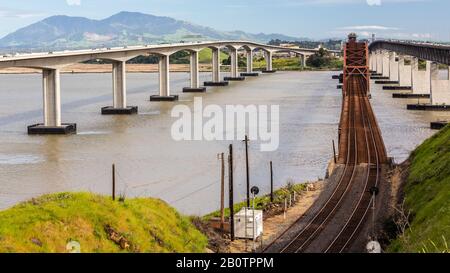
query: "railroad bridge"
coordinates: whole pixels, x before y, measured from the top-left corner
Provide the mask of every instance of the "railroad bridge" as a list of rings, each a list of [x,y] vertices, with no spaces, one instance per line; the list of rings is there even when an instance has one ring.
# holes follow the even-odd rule
[[[370,86],[369,53],[368,44],[364,42],[357,42],[356,35],[350,35],[344,49],[343,95],[341,118],[339,128],[339,158],[337,166],[328,180],[327,187],[312,207],[277,239],[265,248],[265,252],[297,253],[304,252],[347,252],[354,251],[355,247],[361,250],[361,244],[366,243],[368,238],[376,239],[375,222],[371,221],[381,209],[382,200],[376,196],[383,190],[384,172],[387,161],[386,151],[378,124],[370,103]],[[380,204],[375,207],[376,199]]]

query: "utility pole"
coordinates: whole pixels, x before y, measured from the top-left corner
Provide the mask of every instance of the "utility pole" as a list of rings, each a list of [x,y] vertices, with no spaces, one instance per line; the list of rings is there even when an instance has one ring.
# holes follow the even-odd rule
[[[270,187],[270,198],[272,204],[274,201],[273,184],[273,165],[271,160],[270,163],[270,177],[271,175],[270,184],[271,182]]]
[[[114,202],[115,198],[115,164],[112,164],[112,199]]]
[[[333,138],[332,142],[333,148],[333,154],[334,162],[336,165],[337,162],[336,155],[335,142]]]
[[[250,186],[249,169],[249,165],[248,148],[248,144],[249,140],[247,134],[245,137],[244,143],[245,142],[246,161],[246,181],[247,193],[246,191],[247,197],[247,207],[250,207]]]
[[[231,241],[234,241],[235,237],[234,226],[234,210],[233,189],[233,148],[232,144],[230,144],[229,149],[229,200],[230,220],[230,229]]]
[[[224,228],[224,221],[225,223],[224,216],[224,199],[225,175],[225,164],[224,153],[220,153],[222,154],[219,154],[219,159],[221,162],[221,194],[220,201],[221,199],[220,210],[220,227],[223,232]]]

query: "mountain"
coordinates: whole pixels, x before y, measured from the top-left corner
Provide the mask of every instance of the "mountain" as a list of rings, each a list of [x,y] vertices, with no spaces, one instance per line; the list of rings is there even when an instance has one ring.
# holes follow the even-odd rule
[[[273,39],[297,41],[303,39],[277,34],[253,34],[240,31],[225,32],[179,20],[168,17],[157,16],[135,12],[121,12],[103,20],[94,20],[82,17],[53,16],[18,30],[0,39],[0,48],[7,49],[53,49],[71,49],[92,47],[136,45],[185,41],[218,40],[236,39],[249,40],[265,43]]]

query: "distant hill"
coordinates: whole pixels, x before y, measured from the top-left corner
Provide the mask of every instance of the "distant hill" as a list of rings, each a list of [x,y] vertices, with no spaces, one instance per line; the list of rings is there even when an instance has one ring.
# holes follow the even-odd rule
[[[0,48],[5,49],[27,50],[32,49],[53,49],[82,48],[108,46],[116,46],[171,42],[228,39],[239,39],[256,41],[265,43],[274,39],[296,41],[305,39],[291,37],[280,34],[253,34],[240,31],[225,32],[168,17],[157,16],[135,12],[121,12],[103,20],[94,20],[82,17],[56,16],[49,17],[43,20],[20,29],[0,39]]]

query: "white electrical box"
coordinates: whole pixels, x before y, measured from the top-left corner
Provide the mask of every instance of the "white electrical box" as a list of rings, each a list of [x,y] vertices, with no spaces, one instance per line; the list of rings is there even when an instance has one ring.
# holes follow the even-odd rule
[[[248,208],[244,208],[234,215],[234,221],[235,237],[238,238],[254,239],[254,240],[263,234],[263,210],[255,210]]]

